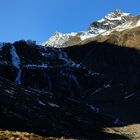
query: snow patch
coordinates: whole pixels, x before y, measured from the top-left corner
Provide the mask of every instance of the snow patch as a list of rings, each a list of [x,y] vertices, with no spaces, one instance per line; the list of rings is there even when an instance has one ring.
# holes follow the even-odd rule
[[[66,35],[73,36],[75,36],[79,33],[73,32],[72,32],[69,34]]]
[[[103,89],[101,88],[99,88],[93,92],[92,95],[96,94],[97,93]]]
[[[14,93],[8,90],[5,90],[5,92],[10,93],[8,94],[14,95]]]
[[[46,46],[52,46],[58,48],[60,48],[64,43],[65,45],[65,42],[69,40],[69,38],[71,35],[69,34],[64,34],[59,32],[55,32],[53,36],[49,38],[49,40],[41,45]],[[76,34],[72,33],[72,35],[73,36]]]
[[[38,99],[38,103],[41,105],[46,106],[46,104],[39,100]]]
[[[129,13],[122,13],[122,16],[129,16],[131,14]]]
[[[135,96],[135,93],[131,93],[133,94],[130,94],[124,97],[124,99],[127,99],[133,96],[134,94]]]
[[[43,64],[39,65],[35,64],[28,64],[24,66],[27,68],[48,68],[48,64]]]
[[[105,18],[111,21],[118,20],[122,20],[122,17],[110,17],[106,16]]]
[[[103,86],[106,88],[110,88],[112,86],[109,84]]]
[[[12,46],[11,49],[12,62],[13,66],[15,66],[18,70],[20,67],[20,59],[16,52],[16,50],[14,46]]]
[[[92,106],[94,105],[89,105],[90,108],[93,112],[98,113],[99,113],[100,109],[97,107]]]
[[[59,108],[60,106],[57,105],[53,103],[49,102],[48,103],[49,105],[53,107]]]
[[[63,50],[64,51],[60,50],[59,51],[59,59],[63,60],[64,62],[65,60],[66,65],[73,66],[71,67],[79,68],[80,66],[81,65],[76,63],[68,57],[67,53]]]
[[[82,41],[89,38],[96,37],[98,35],[94,34],[90,34],[86,33],[88,34],[82,34],[80,37]]]
[[[136,25],[136,26],[140,26],[140,21],[139,19]]]
[[[99,22],[104,22],[105,20],[103,17],[102,19],[97,21],[97,22],[101,23]]]
[[[20,68],[17,76],[17,77],[15,81],[17,84],[21,84],[21,70]]]
[[[17,77],[15,81],[17,84],[21,84],[21,67],[20,69],[21,62],[19,57],[16,51],[16,48],[13,46],[12,46],[10,51],[12,58],[12,65],[18,69],[18,73]]]

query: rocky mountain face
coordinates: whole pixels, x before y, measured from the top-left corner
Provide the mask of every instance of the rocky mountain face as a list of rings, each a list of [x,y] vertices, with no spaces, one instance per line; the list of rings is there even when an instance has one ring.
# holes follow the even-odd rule
[[[115,10],[114,12],[110,13],[100,20],[97,21],[92,23],[88,29],[89,31],[93,31],[95,29],[102,29],[108,31],[113,29],[118,31],[120,30],[124,30],[123,28],[124,26],[126,30],[127,29],[130,27],[134,27],[137,26],[138,23],[139,25],[140,15],[136,16],[132,16],[131,14],[122,12],[121,10]]]
[[[57,137],[89,139],[136,139],[140,138],[140,111],[139,107],[140,103],[140,88],[139,84],[140,76],[140,63],[139,42],[137,41],[139,38],[139,27],[135,27],[130,29],[112,32],[108,35],[100,35],[88,38],[77,44],[69,47],[64,47],[62,42],[57,48],[56,46],[49,47],[37,45],[32,41],[27,41],[21,40],[14,43],[1,43],[0,46],[0,124],[0,129],[4,129],[30,132],[41,135]],[[128,22],[132,16],[117,10],[108,17],[116,18],[116,15],[124,19],[124,17],[128,17]],[[111,21],[115,24],[119,24],[114,27],[110,26],[111,30],[121,25],[123,29],[123,23]],[[95,22],[90,27],[95,28]],[[59,32],[55,35],[59,38]],[[71,35],[76,39],[75,34]],[[109,21],[106,19],[105,25]],[[58,42],[59,39],[55,41]]]
[[[134,48],[139,50],[140,48],[140,40],[139,42],[140,34],[140,28],[139,26],[131,29],[129,29],[122,31],[115,31],[106,36],[99,35],[99,36],[91,38],[86,39],[83,41],[78,43],[77,45],[84,45],[91,42],[100,42],[98,43],[104,42],[109,43],[113,45],[117,45],[121,47],[125,47]]]
[[[83,31],[75,33],[64,34],[59,32],[53,33],[55,34],[51,37],[49,39],[47,42],[43,43],[44,46],[49,46],[58,48],[71,46],[75,45],[84,44],[91,41],[91,40],[95,40],[97,38],[104,38],[102,40],[105,38],[108,38],[109,35],[115,32],[119,33],[120,35],[122,31],[127,31],[125,30],[133,29],[140,26],[140,15],[134,16],[128,13],[125,13],[118,9],[111,13],[110,13],[100,20],[98,20],[90,24],[87,31]],[[119,39],[119,37],[116,38]]]

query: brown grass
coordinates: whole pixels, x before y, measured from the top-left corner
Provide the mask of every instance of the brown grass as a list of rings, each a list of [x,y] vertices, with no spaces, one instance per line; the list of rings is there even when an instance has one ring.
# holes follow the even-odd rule
[[[104,131],[105,132],[113,134],[117,134],[125,136],[133,140],[140,140],[140,124],[132,124],[134,125],[130,125],[121,127],[105,128],[103,129]]]
[[[62,138],[47,137],[44,137],[36,135],[32,133],[31,134],[26,132],[20,132],[14,131],[16,132],[12,131],[0,131],[0,140],[64,140],[63,136]]]

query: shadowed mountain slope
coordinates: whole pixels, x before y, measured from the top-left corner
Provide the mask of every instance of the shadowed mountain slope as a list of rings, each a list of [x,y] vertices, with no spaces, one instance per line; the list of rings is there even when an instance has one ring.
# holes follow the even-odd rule
[[[24,41],[20,41],[13,44],[4,44],[0,52],[1,57],[0,74],[1,75],[0,82],[0,105],[1,109],[0,116],[0,124],[1,128],[22,131],[33,132],[41,135],[59,137],[63,136],[67,138],[88,138],[92,139],[127,138],[138,138],[140,133],[139,132],[140,114],[139,105],[140,93],[139,84],[140,72],[139,74],[140,66],[139,67],[140,56],[139,51],[133,48],[122,47],[103,42],[104,43],[93,42],[83,45],[60,49],[50,48],[45,48],[41,46],[31,45]],[[133,123],[133,131],[127,132],[124,130],[131,130],[132,125]],[[116,135],[113,130],[117,130]],[[16,53],[16,55],[11,55]]]

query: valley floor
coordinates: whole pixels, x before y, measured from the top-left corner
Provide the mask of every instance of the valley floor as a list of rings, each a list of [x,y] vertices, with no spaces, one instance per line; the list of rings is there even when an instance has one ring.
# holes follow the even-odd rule
[[[6,131],[0,130],[0,140],[64,140],[63,136],[62,138],[47,137],[43,137],[38,135],[32,134],[34,133],[20,132],[16,131],[12,131],[4,130]]]
[[[0,130],[0,140],[65,140],[65,138],[63,137],[59,138],[51,137],[45,137],[41,136],[31,133],[26,132],[10,131],[6,130],[4,131],[5,130]],[[126,139],[135,140],[140,140],[140,125],[138,124],[135,124],[131,125],[120,127],[104,128],[103,131],[108,134],[115,135],[121,135],[126,136]],[[68,138],[70,139],[67,138],[67,140],[75,140],[72,138]],[[122,138],[121,140],[123,140]]]

